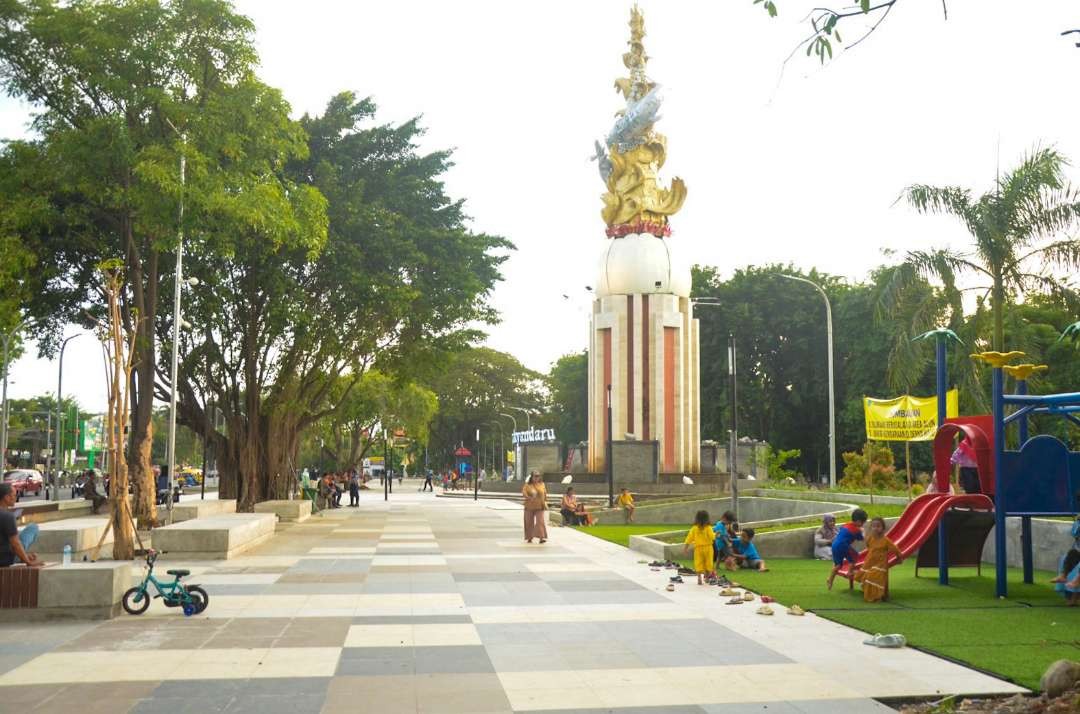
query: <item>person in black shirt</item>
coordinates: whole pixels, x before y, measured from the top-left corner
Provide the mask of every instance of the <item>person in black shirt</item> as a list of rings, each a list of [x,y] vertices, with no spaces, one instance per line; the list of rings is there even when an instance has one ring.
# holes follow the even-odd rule
[[[6,483],[0,483],[0,567],[7,567],[13,565],[18,559],[29,566],[39,566],[41,562],[36,555],[28,554],[27,549],[36,541],[38,534],[38,524],[29,524],[19,533],[16,521],[16,514],[12,509],[15,504],[15,492],[13,487]]]

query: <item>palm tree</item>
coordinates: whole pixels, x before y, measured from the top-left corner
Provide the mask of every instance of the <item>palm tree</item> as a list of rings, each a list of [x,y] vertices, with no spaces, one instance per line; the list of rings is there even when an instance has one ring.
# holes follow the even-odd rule
[[[1004,312],[1007,296],[1039,288],[1052,293],[1067,293],[1068,287],[1051,276],[1052,268],[1080,268],[1080,241],[1070,237],[1057,238],[1080,221],[1080,195],[1064,180],[1063,169],[1069,162],[1054,149],[1038,147],[1013,170],[997,177],[993,190],[974,199],[970,190],[958,187],[909,186],[902,195],[921,214],[951,214],[961,219],[975,241],[967,251],[957,251],[949,248],[910,252],[896,276],[907,281],[920,277],[940,279],[948,288],[956,285],[956,278],[963,274],[976,274],[990,283],[965,289],[989,293],[993,324],[992,350],[1004,350]]]

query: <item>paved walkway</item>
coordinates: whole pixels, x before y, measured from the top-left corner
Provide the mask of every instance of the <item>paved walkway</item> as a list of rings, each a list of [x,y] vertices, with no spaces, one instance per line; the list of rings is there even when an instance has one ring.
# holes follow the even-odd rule
[[[275,539],[231,561],[192,563],[192,582],[202,583],[212,595],[209,609],[190,619],[155,602],[148,614],[100,623],[46,624],[0,629],[0,711],[92,714],[98,712],[258,712],[262,714],[442,712],[467,714],[525,712],[806,712],[829,713],[890,711],[871,698],[1018,691],[1012,685],[913,650],[878,650],[861,645],[863,634],[815,617],[756,616],[756,606],[725,606],[717,591],[688,582],[673,594],[664,591],[667,575],[638,564],[639,554],[569,529],[551,528],[551,540],[543,546],[522,543],[520,509],[504,501],[473,502],[419,495],[407,486],[386,506],[380,493],[363,492],[360,508],[331,511],[304,524],[280,527]],[[161,570],[178,565],[161,560]]]

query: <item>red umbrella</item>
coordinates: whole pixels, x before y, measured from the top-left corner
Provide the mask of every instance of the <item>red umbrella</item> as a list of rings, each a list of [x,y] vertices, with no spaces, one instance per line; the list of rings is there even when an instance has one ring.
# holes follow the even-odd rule
[[[462,446],[455,450],[454,455],[462,457],[471,457],[472,455],[471,451],[466,448]]]

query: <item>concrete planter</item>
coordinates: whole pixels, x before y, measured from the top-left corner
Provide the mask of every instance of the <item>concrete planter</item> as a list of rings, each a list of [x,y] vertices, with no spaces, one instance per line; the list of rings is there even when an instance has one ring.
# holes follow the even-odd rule
[[[95,563],[74,563],[69,566],[50,566],[38,570],[37,599],[36,607],[22,607],[10,609],[0,609],[0,621],[21,622],[63,619],[72,620],[92,620],[113,618],[121,612],[120,602],[123,594],[133,583],[134,571],[131,563],[106,561]]]
[[[170,559],[211,559],[222,560],[234,557],[272,537],[275,531],[277,517],[270,513],[234,513],[195,519],[156,529],[152,533],[153,548],[168,554]]]
[[[32,549],[46,560],[60,560],[65,546],[70,545],[72,549],[72,560],[79,560],[85,555],[89,555],[101,539],[106,530],[108,531],[102,544],[103,549],[113,543],[113,532],[109,526],[109,518],[104,516],[92,516],[52,521],[40,524],[39,537]]]
[[[218,500],[214,499],[186,502],[175,504],[172,509],[172,523],[178,523],[199,518],[204,518],[226,514],[236,513],[236,500]],[[159,518],[164,520],[166,507],[159,507]]]
[[[312,501],[304,499],[305,500],[274,500],[257,503],[254,509],[256,513],[271,513],[277,516],[278,520],[282,522],[303,522],[311,516],[312,510]]]

